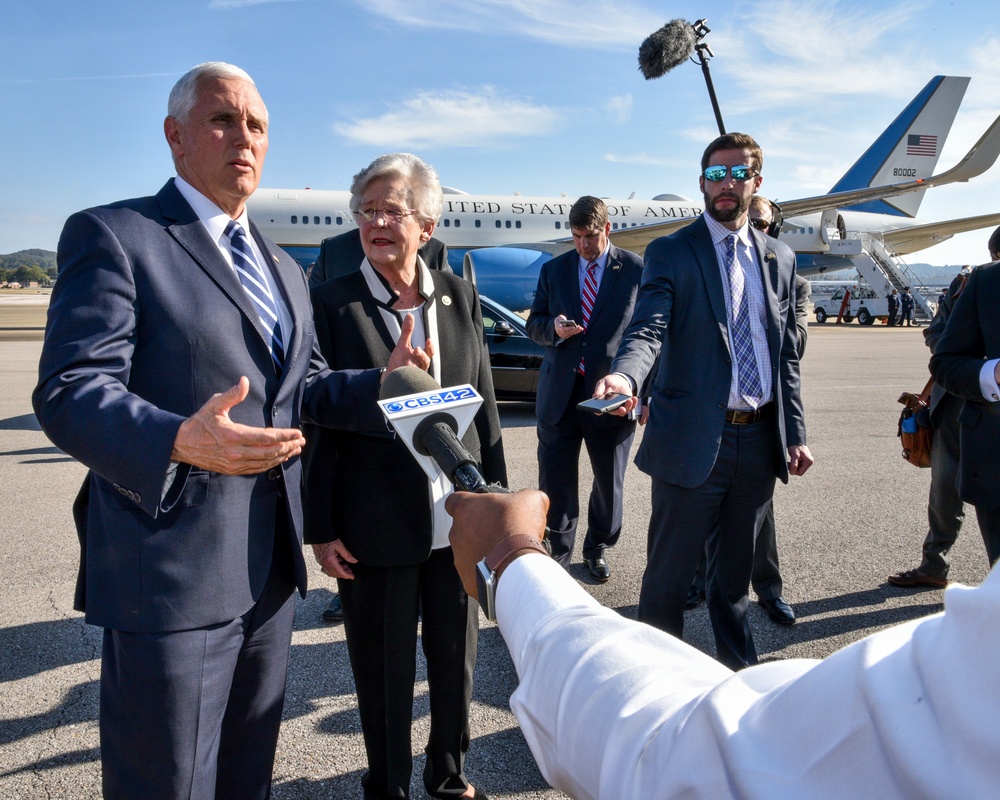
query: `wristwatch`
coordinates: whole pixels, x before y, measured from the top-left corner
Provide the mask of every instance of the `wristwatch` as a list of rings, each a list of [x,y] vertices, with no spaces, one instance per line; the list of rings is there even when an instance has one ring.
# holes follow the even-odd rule
[[[484,559],[478,562],[476,575],[479,603],[487,619],[491,621],[496,621],[495,595],[496,587],[501,574],[517,555],[525,551],[534,551],[549,555],[545,546],[534,537],[526,534],[513,534],[499,541],[491,550]]]

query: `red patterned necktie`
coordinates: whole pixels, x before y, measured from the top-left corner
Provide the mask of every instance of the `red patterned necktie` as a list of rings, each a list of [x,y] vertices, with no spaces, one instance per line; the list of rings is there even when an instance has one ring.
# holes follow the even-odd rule
[[[598,265],[596,261],[590,263],[587,268],[581,297],[582,319],[582,328],[587,328],[598,290],[596,275]],[[584,358],[581,359],[578,370],[581,375],[585,373]]]

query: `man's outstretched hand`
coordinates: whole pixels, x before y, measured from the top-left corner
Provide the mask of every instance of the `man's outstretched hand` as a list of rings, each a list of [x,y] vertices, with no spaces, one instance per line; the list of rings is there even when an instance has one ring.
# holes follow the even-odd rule
[[[188,464],[225,475],[247,475],[261,473],[300,454],[305,440],[299,429],[253,427],[233,422],[229,416],[230,409],[244,401],[249,394],[249,381],[244,375],[237,384],[224,392],[212,396],[197,412],[182,423],[175,439],[171,460]]]

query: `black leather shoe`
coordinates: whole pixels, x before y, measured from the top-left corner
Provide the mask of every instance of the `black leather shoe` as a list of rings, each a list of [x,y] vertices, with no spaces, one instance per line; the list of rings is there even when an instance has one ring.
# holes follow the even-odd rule
[[[585,558],[584,560],[592,577],[599,582],[605,582],[610,579],[611,574],[609,566],[603,555],[596,558]]]
[[[705,591],[692,586],[688,592],[685,605],[685,610],[691,610],[698,607],[703,602],[706,600],[706,596]]]
[[[795,624],[795,615],[791,606],[785,600],[780,596],[772,600],[759,599],[758,601],[760,606],[765,609],[770,619],[780,625],[789,626]]]
[[[339,594],[335,594],[328,606],[321,614],[323,621],[330,623],[338,623],[343,621],[343,614],[341,602]]]

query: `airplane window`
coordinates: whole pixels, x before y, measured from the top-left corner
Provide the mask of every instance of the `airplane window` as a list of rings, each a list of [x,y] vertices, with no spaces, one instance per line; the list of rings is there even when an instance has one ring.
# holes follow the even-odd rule
[[[296,215],[292,215],[291,218],[291,224],[297,224],[298,222],[298,218]]]
[[[447,228],[448,227],[450,227],[450,220],[448,219],[444,219],[443,222],[443,226]]]
[[[336,223],[338,226],[343,224],[343,219],[341,216],[337,216],[336,221]]]
[[[495,227],[499,229],[500,228],[502,227],[502,223],[499,219],[495,221]]]
[[[460,227],[460,219],[455,219],[454,224],[455,228]]]
[[[313,221],[316,225],[320,224],[320,220],[319,216],[314,216]]]
[[[512,227],[511,221],[510,220],[506,220],[505,223],[505,227],[509,229],[510,228]]]
[[[561,229],[561,222],[557,220],[556,222],[555,220],[555,229],[557,230]]]
[[[332,220],[330,216],[326,216],[325,219],[325,224],[329,226],[330,225],[332,224]]]
[[[515,227],[519,229],[522,227],[520,219],[515,222]]]
[[[480,228],[481,226],[481,220],[477,219],[475,221],[475,226],[476,228]]]

